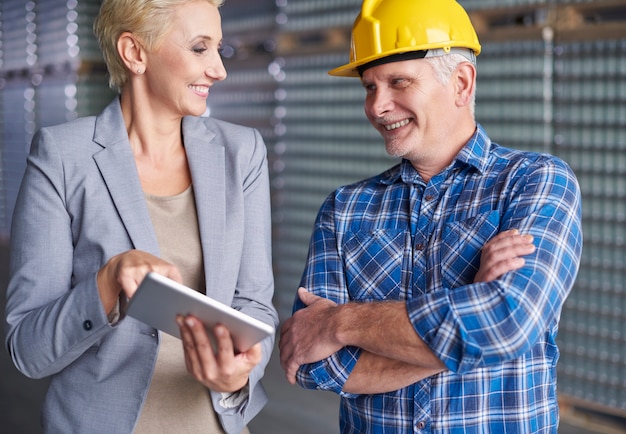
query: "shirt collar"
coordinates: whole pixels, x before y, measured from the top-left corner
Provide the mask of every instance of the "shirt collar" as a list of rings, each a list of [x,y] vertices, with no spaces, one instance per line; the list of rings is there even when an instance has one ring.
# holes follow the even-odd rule
[[[464,164],[475,168],[482,173],[485,171],[488,165],[488,157],[491,146],[491,141],[486,132],[480,124],[477,124],[477,128],[472,136],[466,144],[457,155],[452,165]]]
[[[487,158],[491,145],[491,141],[480,124],[477,124],[477,128],[472,136],[458,154],[448,168],[463,166],[470,166],[475,168],[482,173],[484,172],[488,164]],[[384,184],[392,184],[401,179],[404,183],[411,184],[416,183],[421,181],[421,177],[409,161],[404,158],[401,163],[383,174],[379,181]]]

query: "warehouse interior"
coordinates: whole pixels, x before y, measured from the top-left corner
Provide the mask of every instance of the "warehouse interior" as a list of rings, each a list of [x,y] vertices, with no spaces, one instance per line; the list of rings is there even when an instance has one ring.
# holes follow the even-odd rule
[[[478,59],[477,119],[497,143],[510,147],[551,153],[564,159],[576,173],[582,190],[584,245],[580,272],[562,315],[558,339],[561,352],[558,367],[562,433],[626,433],[626,183],[626,0],[459,0],[468,11],[479,36],[483,50]],[[347,62],[352,22],[359,11],[361,0],[227,0],[221,9],[224,39],[223,53],[228,79],[212,88],[206,115],[258,128],[267,145],[272,193],[272,206],[275,304],[282,319],[288,317],[306,257],[313,221],[324,198],[337,187],[381,172],[396,162],[386,155],[378,134],[362,115],[363,90],[359,81],[328,76],[327,70]],[[0,1],[0,272],[4,290],[8,272],[8,242],[13,208],[33,133],[39,128],[98,113],[114,96],[91,26],[99,8],[99,0],[4,0]],[[266,383],[271,402],[251,426],[252,433],[314,433],[337,432],[337,398],[322,392],[304,392],[286,383],[275,363],[269,368]],[[0,356],[0,424],[12,433],[38,433],[38,409],[46,382],[21,379],[4,350]],[[287,419],[301,421],[291,427]]]

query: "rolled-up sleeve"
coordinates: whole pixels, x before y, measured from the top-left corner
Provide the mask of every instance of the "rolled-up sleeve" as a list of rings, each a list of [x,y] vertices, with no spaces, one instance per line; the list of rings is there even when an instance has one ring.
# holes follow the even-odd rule
[[[444,288],[407,300],[407,311],[416,331],[452,372],[461,373],[515,359],[528,351],[542,337],[552,341],[556,336],[556,329],[563,305],[572,288],[578,269],[582,247],[581,202],[579,187],[573,173],[565,163],[557,159],[546,156],[521,169],[512,178],[517,180],[510,201],[500,211],[500,231],[516,228],[522,233],[533,235],[536,252],[523,258],[527,261],[522,268],[487,283],[473,283],[454,288]]]

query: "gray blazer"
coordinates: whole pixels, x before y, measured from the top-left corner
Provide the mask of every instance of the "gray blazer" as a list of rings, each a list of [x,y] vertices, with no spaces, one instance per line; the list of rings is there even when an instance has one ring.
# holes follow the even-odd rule
[[[42,416],[45,431],[52,433],[132,433],[146,395],[155,364],[160,338],[156,330],[127,316],[111,327],[100,301],[96,284],[96,273],[112,256],[130,249],[140,249],[159,256],[159,248],[144,197],[122,116],[119,100],[115,99],[99,116],[82,118],[65,124],[40,130],[34,137],[14,214],[11,236],[11,276],[7,292],[6,343],[16,367],[27,376],[33,378],[51,377]],[[279,319],[272,304],[273,288],[269,183],[265,144],[256,130],[208,118],[186,117],[183,121],[183,135],[194,187],[208,295],[276,327]],[[227,432],[238,434],[268,401],[260,381],[273,348],[273,338],[263,342],[263,360],[250,374],[250,399],[240,407],[228,410],[220,405],[221,394],[212,392],[213,404]]]

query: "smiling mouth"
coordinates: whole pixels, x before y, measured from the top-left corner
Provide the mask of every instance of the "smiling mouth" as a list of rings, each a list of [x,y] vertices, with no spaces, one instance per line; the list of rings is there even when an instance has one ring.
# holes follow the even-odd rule
[[[392,131],[396,129],[400,128],[406,125],[410,122],[408,119],[407,119],[387,125],[384,125],[384,128],[388,131]]]
[[[206,94],[209,92],[209,87],[207,86],[191,85],[188,87],[194,91],[199,93]]]

